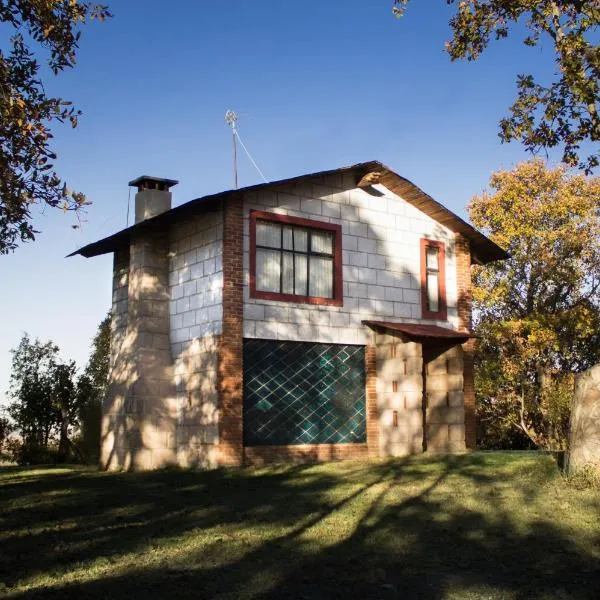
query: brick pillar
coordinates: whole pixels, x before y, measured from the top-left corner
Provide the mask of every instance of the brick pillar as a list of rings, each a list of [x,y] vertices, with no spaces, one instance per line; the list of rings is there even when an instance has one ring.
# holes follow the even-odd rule
[[[379,456],[379,420],[377,400],[377,374],[376,347],[373,343],[366,346],[365,353],[366,393],[367,440],[368,452],[369,457],[375,457]]]
[[[470,242],[461,235],[456,234],[456,251],[458,306],[459,328],[464,331],[471,331],[472,325],[471,263]],[[468,449],[476,449],[476,423],[474,377],[474,358],[475,340],[471,339],[462,345],[464,366],[464,389],[465,425],[465,444]]]
[[[219,404],[220,408],[219,425],[219,463],[223,465],[235,466],[243,464],[243,198],[239,195],[230,196],[224,201],[223,262],[223,330],[219,355]]]

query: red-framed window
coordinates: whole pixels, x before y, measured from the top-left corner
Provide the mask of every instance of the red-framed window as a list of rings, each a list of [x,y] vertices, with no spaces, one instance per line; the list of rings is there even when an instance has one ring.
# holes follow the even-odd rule
[[[326,305],[342,306],[342,231],[340,225],[266,212],[252,210],[250,216],[250,297],[271,300]]]
[[[446,320],[447,316],[445,273],[445,247],[443,242],[425,239],[421,239],[421,283],[422,317],[425,319],[431,319]]]

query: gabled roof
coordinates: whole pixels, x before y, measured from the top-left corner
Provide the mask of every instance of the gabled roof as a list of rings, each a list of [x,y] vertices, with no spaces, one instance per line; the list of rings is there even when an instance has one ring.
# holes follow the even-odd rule
[[[357,186],[366,187],[373,184],[379,183],[408,202],[427,215],[452,231],[461,234],[471,242],[472,261],[483,264],[496,260],[509,258],[508,253],[451,211],[435,200],[413,183],[397,174],[379,161],[370,161],[341,168],[311,173],[267,183],[264,183],[197,198],[154,217],[135,224],[119,232],[83,247],[68,256],[79,255],[90,257],[112,252],[128,245],[132,232],[165,229],[173,222],[187,215],[213,209],[225,198],[232,195],[271,188],[275,188],[308,179],[339,174],[354,173]]]

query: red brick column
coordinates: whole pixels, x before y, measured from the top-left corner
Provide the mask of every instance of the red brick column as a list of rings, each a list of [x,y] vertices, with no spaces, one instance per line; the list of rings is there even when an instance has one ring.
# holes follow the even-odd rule
[[[224,202],[223,261],[223,329],[219,354],[218,382],[220,412],[219,427],[219,461],[221,465],[237,466],[243,464],[243,197],[230,195]]]
[[[472,323],[471,263],[470,242],[458,233],[456,239],[456,257],[458,300],[457,304],[460,330],[471,331]],[[464,366],[464,389],[465,425],[465,444],[468,449],[476,449],[476,423],[474,377],[474,358],[475,340],[471,339],[462,345]]]
[[[369,457],[375,457],[379,456],[379,425],[377,401],[377,393],[376,389],[377,379],[376,350],[376,345],[370,344],[366,346],[365,353],[366,393],[366,410],[367,432],[367,441]]]

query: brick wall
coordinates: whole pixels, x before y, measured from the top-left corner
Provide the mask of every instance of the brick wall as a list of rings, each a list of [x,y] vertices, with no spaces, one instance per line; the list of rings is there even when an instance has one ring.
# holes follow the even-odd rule
[[[243,444],[243,274],[242,268],[243,252],[243,202],[241,196],[230,196],[224,203],[223,281],[223,330],[219,354],[218,383],[220,405],[219,420],[219,463],[223,465],[242,465],[244,453]]]
[[[364,319],[421,322],[420,273],[420,240],[423,236],[446,242],[446,281],[448,308],[448,321],[437,324],[458,328],[454,234],[382,186],[376,186],[376,196],[356,187],[351,176],[336,175],[326,178],[317,178],[274,190],[246,193],[244,199],[244,337],[254,338],[352,344],[368,344],[370,332],[360,322]],[[267,301],[249,298],[249,212],[252,208],[342,225],[343,307],[319,306]]]
[[[376,348],[375,344],[371,343],[366,346],[365,351],[366,397],[366,407],[367,437],[368,453],[370,457],[374,457],[379,456],[379,439],[380,433],[377,385],[377,365]]]
[[[303,445],[275,446],[258,446],[245,448],[245,464],[258,466],[266,464],[281,462],[299,462],[354,459],[355,460],[365,459],[372,455],[367,444],[305,444]]]
[[[471,331],[472,323],[471,265],[471,255],[469,241],[460,235],[456,235],[457,284],[458,294],[458,306],[459,328],[466,331]],[[467,448],[472,449],[476,448],[476,424],[474,378],[474,360],[475,340],[470,340],[462,345],[464,368],[464,398],[465,420],[465,440]]]

